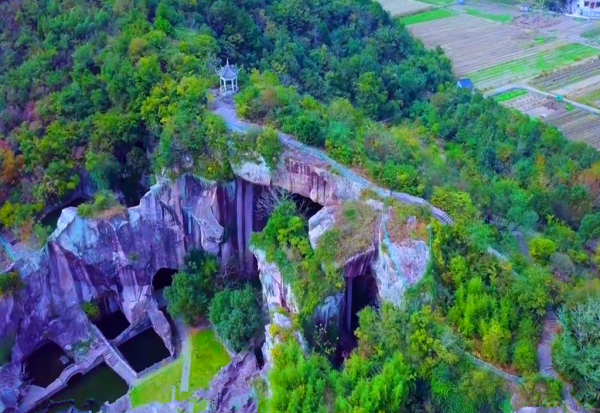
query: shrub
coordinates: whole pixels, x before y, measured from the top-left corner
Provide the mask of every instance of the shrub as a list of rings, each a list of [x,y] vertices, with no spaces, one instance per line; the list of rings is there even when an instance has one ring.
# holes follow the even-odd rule
[[[536,262],[544,264],[547,263],[550,258],[557,250],[556,245],[552,240],[543,237],[539,237],[532,240],[529,245],[530,249],[530,253]]]
[[[528,373],[536,371],[538,366],[537,359],[537,349],[534,343],[529,340],[520,340],[515,346],[513,361],[515,366],[519,372],[524,373]]]
[[[87,317],[92,320],[95,319],[100,316],[100,310],[97,304],[93,302],[89,301],[91,302],[86,302],[82,304],[82,308]]]
[[[216,294],[210,305],[209,318],[220,338],[225,341],[230,349],[236,352],[242,351],[261,324],[261,310],[258,302],[250,286],[246,285],[245,289],[237,290],[232,290],[228,289]]]
[[[102,190],[95,195],[93,202],[83,204],[78,207],[78,215],[84,218],[102,218],[107,219],[123,213],[125,209],[116,198],[113,193],[107,190]]]
[[[14,294],[15,293],[25,286],[18,272],[12,271],[4,274],[0,274],[0,297],[10,294]]]
[[[194,254],[192,259],[188,258],[187,266],[175,275],[171,286],[164,289],[164,296],[168,302],[168,311],[174,317],[182,317],[185,323],[191,325],[203,314],[208,310],[211,300],[215,292],[215,281],[218,270],[218,264],[216,258],[203,253],[199,252]]]
[[[256,137],[256,150],[264,159],[268,166],[273,169],[277,168],[283,148],[277,132],[271,128],[266,128]]]

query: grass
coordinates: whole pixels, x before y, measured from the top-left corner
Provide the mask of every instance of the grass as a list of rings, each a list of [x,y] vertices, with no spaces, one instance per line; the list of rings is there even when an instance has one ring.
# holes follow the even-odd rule
[[[597,49],[584,45],[571,43],[536,56],[527,57],[519,59],[482,70],[471,75],[471,78],[475,83],[507,76],[514,78],[532,77],[543,72],[552,72],[563,67],[568,66],[578,61],[596,56],[600,53]]]
[[[429,11],[422,13],[413,15],[400,19],[406,26],[414,24],[418,24],[450,17],[455,16],[457,13],[444,9],[439,9],[435,10]]]
[[[600,36],[600,27],[598,27],[588,30],[585,31],[581,33],[581,36],[588,39],[592,39],[597,37]]]
[[[191,337],[191,363],[188,392],[179,392],[184,361],[183,356],[171,364],[161,369],[133,388],[130,392],[130,400],[134,408],[155,402],[166,403],[171,401],[172,387],[176,388],[176,399],[181,401],[189,399],[196,390],[207,388],[213,377],[219,372],[221,368],[229,363],[230,359],[225,349],[216,338],[213,330],[204,330],[193,333]],[[208,402],[201,400],[194,408],[194,412],[200,412],[206,409]]]
[[[513,18],[512,16],[504,14],[497,14],[485,13],[480,11],[476,9],[466,9],[466,14],[474,16],[501,23],[506,24],[511,22]]]
[[[174,386],[178,388],[180,384],[183,367],[183,359],[180,358],[171,364],[161,369],[133,388],[129,394],[132,405],[134,408],[155,402],[163,403],[167,403],[171,401],[172,387]]]
[[[504,92],[494,98],[498,102],[506,102],[517,98],[521,96],[527,95],[527,91],[525,90],[520,89],[516,90],[512,90],[505,92]]]

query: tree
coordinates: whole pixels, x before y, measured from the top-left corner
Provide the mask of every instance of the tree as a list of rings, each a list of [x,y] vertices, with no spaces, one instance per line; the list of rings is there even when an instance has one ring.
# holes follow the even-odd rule
[[[227,289],[216,294],[210,305],[209,318],[215,330],[219,336],[227,345],[231,349],[236,352],[240,352],[246,347],[248,342],[259,328],[261,324],[261,309],[252,289],[248,284],[243,289],[233,290]]]
[[[215,292],[215,281],[218,270],[218,263],[216,258],[203,253],[198,253],[195,260],[189,259],[185,268],[177,273],[174,277],[172,285],[164,289],[164,295],[168,302],[168,311],[174,317],[182,317],[187,324],[191,325],[202,315],[207,313],[212,298]]]
[[[555,342],[553,349],[553,363],[561,374],[573,384],[573,389],[576,397],[583,402],[596,406],[600,405],[600,377],[598,367],[600,363],[600,313],[600,296],[588,296],[586,300],[572,304],[571,308],[563,310],[559,317],[563,328],[562,332]]]
[[[534,260],[539,263],[544,264],[548,263],[550,258],[556,251],[556,244],[551,240],[543,237],[539,237],[533,239],[530,243],[530,253]]]

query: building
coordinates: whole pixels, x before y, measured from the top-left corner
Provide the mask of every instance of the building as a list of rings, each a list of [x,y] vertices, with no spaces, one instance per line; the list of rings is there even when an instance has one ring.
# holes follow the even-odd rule
[[[217,72],[220,78],[220,92],[222,95],[226,95],[235,93],[238,89],[237,78],[239,71],[235,66],[230,65],[228,59],[225,67],[221,67]]]
[[[471,90],[474,90],[474,86],[473,82],[469,79],[459,79],[457,83],[457,87],[459,88]]]
[[[597,0],[577,0],[577,13],[585,17],[596,18],[600,18],[600,0],[596,1]]]

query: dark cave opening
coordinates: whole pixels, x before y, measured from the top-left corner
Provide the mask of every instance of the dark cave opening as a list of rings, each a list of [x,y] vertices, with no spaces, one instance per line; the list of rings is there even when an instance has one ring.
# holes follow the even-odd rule
[[[258,369],[262,369],[265,363],[264,354],[263,356],[262,347],[264,345],[264,341],[262,341],[262,342],[254,347],[254,352],[257,362]]]
[[[173,281],[173,277],[179,270],[168,268],[162,268],[157,271],[152,280],[152,284],[154,292],[162,291],[165,288],[171,286]]]
[[[342,314],[341,343],[342,351],[348,354],[357,346],[357,340],[355,333],[359,323],[358,313],[368,306],[374,307],[378,307],[378,288],[374,277],[370,270],[369,271],[356,277],[346,279],[345,299],[343,315]]]
[[[63,210],[69,207],[77,207],[87,201],[87,199],[83,197],[78,197],[64,205],[54,210],[43,216],[40,222],[43,225],[49,227],[53,230],[57,228],[57,223]]]
[[[97,302],[100,312],[100,316],[92,321],[108,340],[112,340],[116,338],[128,328],[131,325],[120,308],[116,293],[108,293],[99,298]]]
[[[297,205],[297,210],[304,218],[308,220],[312,217],[324,207],[308,198],[298,194],[290,194],[290,199]]]
[[[149,328],[118,346],[119,351],[131,366],[138,373],[169,357],[170,354],[161,337],[157,334],[153,328]]]
[[[107,314],[101,316],[98,320],[94,320],[93,322],[108,340],[112,340],[116,338],[128,328],[130,324],[123,312],[119,309],[117,311]]]
[[[31,381],[33,385],[45,388],[57,379],[65,368],[69,365],[73,363],[73,359],[65,353],[63,349],[55,343],[51,341],[47,341],[25,358],[25,370],[27,377]]]

